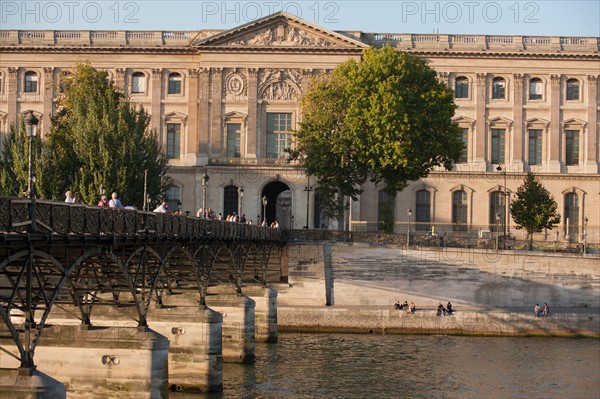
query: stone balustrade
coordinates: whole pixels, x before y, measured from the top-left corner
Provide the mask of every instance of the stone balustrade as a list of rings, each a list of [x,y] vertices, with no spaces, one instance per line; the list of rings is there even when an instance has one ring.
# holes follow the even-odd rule
[[[562,52],[598,52],[600,48],[600,38],[596,37],[521,36],[478,35],[428,34],[372,33],[362,33],[352,33],[360,36],[360,40],[374,46],[391,45],[403,50],[424,51],[526,51],[537,52],[541,51]],[[45,46],[49,45],[66,46],[103,47],[126,46],[132,47],[159,46],[188,46],[195,40],[215,35],[222,30],[182,31],[84,31],[22,30],[0,30],[0,46]]]

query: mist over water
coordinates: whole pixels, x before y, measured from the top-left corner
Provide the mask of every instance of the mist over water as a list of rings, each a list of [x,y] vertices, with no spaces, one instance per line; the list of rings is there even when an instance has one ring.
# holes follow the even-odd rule
[[[310,334],[280,334],[278,344],[257,344],[258,361],[255,365],[225,364],[223,374],[224,392],[219,394],[171,394],[172,398],[251,398],[255,399],[304,398],[338,398],[343,399],[374,398],[426,398],[430,399],[455,398],[465,399],[472,398],[542,398],[579,399],[600,397],[600,339],[493,337],[471,337],[392,335]]]

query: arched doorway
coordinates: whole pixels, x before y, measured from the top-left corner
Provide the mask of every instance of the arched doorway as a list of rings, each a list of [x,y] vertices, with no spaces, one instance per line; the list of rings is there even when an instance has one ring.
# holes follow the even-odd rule
[[[266,216],[264,213],[264,206],[263,208],[261,220],[266,217],[268,225],[277,220],[280,228],[291,228],[292,204],[292,194],[288,185],[280,181],[275,181],[266,185],[263,189],[261,198],[267,197]]]

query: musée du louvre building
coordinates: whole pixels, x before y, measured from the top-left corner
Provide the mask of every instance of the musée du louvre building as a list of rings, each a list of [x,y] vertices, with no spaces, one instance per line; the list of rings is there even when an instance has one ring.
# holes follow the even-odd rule
[[[147,109],[170,163],[175,186],[166,193],[169,201],[195,213],[206,200],[206,206],[225,215],[237,211],[255,223],[266,215],[269,222],[277,219],[282,227],[338,228],[323,212],[318,181],[306,175],[299,165],[286,163],[284,150],[302,117],[299,102],[312,76],[327,73],[349,58],[359,59],[364,48],[387,45],[425,58],[438,73],[439,79],[454,89],[458,108],[454,118],[461,129],[466,149],[452,171],[435,170],[426,178],[413,183],[395,198],[388,198],[381,188],[367,182],[358,201],[352,202],[348,220],[352,229],[376,231],[387,208],[395,212],[396,232],[431,230],[446,234],[494,232],[506,227],[511,234],[519,235],[506,212],[527,170],[535,172],[557,201],[562,220],[549,239],[579,241],[587,230],[587,242],[597,242],[600,222],[599,127],[598,76],[600,72],[599,38],[367,33],[355,31],[335,32],[286,14],[277,13],[226,31],[211,30],[183,31],[0,31],[0,135],[4,137],[20,115],[32,109],[41,122],[41,132],[48,132],[58,81],[78,63],[87,63],[107,71],[117,86]],[[205,171],[210,180],[203,187]]]

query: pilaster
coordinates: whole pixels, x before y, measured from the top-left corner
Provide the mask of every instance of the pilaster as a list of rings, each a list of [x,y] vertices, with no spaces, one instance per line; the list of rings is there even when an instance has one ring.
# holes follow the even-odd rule
[[[210,116],[211,114],[211,124],[209,136],[210,140],[209,150],[209,154],[213,156],[220,156],[223,149],[222,128],[222,106],[223,68],[217,67],[219,68],[211,68],[210,79],[210,88],[209,93],[210,97],[209,102],[211,105]]]
[[[476,164],[487,165],[487,160],[488,157],[486,153],[487,143],[486,120],[486,85],[487,73],[476,73],[476,80],[475,94],[476,112],[475,137],[475,147],[474,160]]]
[[[158,132],[159,138],[162,138],[161,119],[161,88],[162,68],[152,68],[151,89],[151,116],[150,127]]]
[[[600,173],[599,163],[600,161],[600,154],[597,153],[599,128],[598,125],[598,113],[597,109],[598,99],[598,75],[587,75],[588,87],[588,92],[587,109],[588,117],[586,141],[586,151],[584,161],[584,173]]]
[[[199,72],[200,76],[199,82],[200,86],[199,98],[198,133],[199,131],[198,144],[199,156],[208,157],[209,119],[209,99],[210,95],[209,92],[210,68],[200,68]]]
[[[564,163],[560,156],[562,147],[561,143],[560,114],[560,89],[561,75],[555,74],[551,74],[550,79],[551,84],[550,91],[550,128],[548,136],[548,141],[545,147],[548,149],[547,166],[546,171],[552,173],[561,173],[561,167]]]
[[[513,155],[511,166],[511,170],[518,172],[524,171],[524,166],[525,164],[523,155],[524,153],[523,145],[524,141],[523,106],[523,75],[517,73],[513,75],[514,86],[513,93]]]
[[[6,87],[7,93],[8,108],[7,113],[7,123],[8,127],[7,132],[9,132],[12,124],[16,125],[17,119],[17,94],[19,91],[18,73],[19,69],[18,67],[8,67],[8,82]]]
[[[189,83],[188,96],[188,112],[187,110],[188,117],[186,141],[184,158],[191,158],[195,159],[197,164],[197,158],[199,154],[199,150],[198,146],[199,140],[198,122],[199,118],[199,83],[200,73],[198,69],[188,69],[188,79]]]
[[[257,99],[258,79],[258,68],[248,68],[248,105],[247,103],[248,111],[247,124],[246,157],[249,158],[255,158],[258,156],[257,151],[257,105],[258,97]]]
[[[115,71],[115,87],[120,91],[124,92],[125,90],[125,79],[126,69],[124,68],[116,68]]]
[[[42,128],[47,130],[44,132],[40,132],[43,134],[48,132],[51,126],[51,122],[50,118],[53,113],[54,104],[53,100],[55,96],[54,67],[43,67],[43,85],[40,89],[42,97],[43,105]]]

